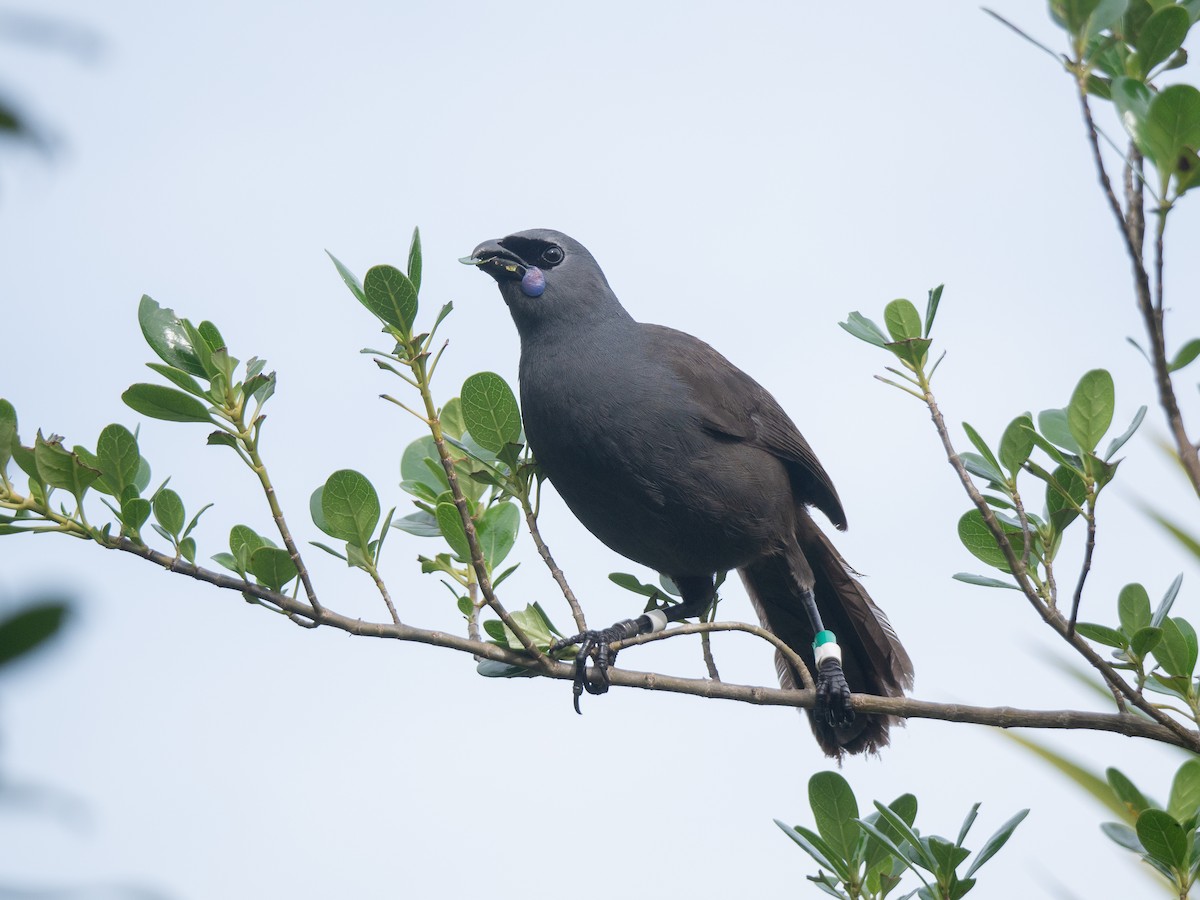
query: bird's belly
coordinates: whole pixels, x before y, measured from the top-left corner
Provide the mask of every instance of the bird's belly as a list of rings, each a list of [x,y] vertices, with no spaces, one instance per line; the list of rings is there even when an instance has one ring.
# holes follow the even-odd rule
[[[671,576],[704,575],[736,568],[771,551],[781,540],[780,525],[792,522],[791,494],[785,469],[772,456],[747,447],[721,445],[719,457],[686,454],[665,443],[656,448],[627,444],[618,455],[609,450],[596,454],[582,452],[580,447],[538,449],[545,444],[533,443],[534,451],[555,488],[585,527],[616,553]]]

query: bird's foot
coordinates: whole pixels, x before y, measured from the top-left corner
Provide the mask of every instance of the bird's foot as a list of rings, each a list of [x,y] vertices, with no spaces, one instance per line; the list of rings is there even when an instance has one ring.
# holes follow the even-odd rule
[[[638,634],[640,630],[638,622],[634,620],[625,620],[605,629],[585,631],[572,637],[561,639],[550,647],[551,654],[574,645],[579,645],[574,661],[573,698],[575,711],[581,715],[580,699],[584,690],[595,695],[606,693],[610,686],[608,669],[616,661],[617,651],[611,648],[611,644]],[[594,663],[593,675],[589,678],[588,665],[590,659]]]
[[[851,703],[851,692],[840,663],[836,658],[826,658],[819,663],[816,687],[816,704],[814,712],[816,717],[832,727],[843,727],[853,721],[855,715]]]

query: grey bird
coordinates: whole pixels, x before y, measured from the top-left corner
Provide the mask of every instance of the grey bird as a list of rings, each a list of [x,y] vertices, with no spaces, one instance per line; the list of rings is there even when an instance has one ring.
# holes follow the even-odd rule
[[[481,243],[465,261],[494,277],[520,335],[520,397],[525,432],[537,462],[570,509],[593,535],[619,554],[671,577],[681,590],[682,603],[559,643],[579,643],[575,694],[606,691],[611,642],[663,628],[666,623],[705,613],[715,597],[714,574],[738,569],[763,626],[792,648],[815,674],[817,689],[811,724],[822,750],[829,756],[877,751],[888,743],[889,716],[853,714],[850,692],[896,697],[912,686],[913,666],[889,622],[808,512],[817,507],[840,530],[847,520],[831,480],[797,427],[765,389],[701,340],[674,329],[635,321],[620,303],[592,255],[580,243],[557,231],[536,229]],[[800,679],[784,655],[776,653],[776,667],[782,687],[796,688]],[[833,631],[841,654],[814,650],[814,640]]]

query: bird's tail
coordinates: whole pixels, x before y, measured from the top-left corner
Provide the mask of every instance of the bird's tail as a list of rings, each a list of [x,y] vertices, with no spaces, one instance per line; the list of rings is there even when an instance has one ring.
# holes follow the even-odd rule
[[[808,565],[796,565],[786,554],[760,559],[740,572],[763,626],[780,638],[802,658],[812,674],[816,673],[813,648],[814,632],[799,595],[805,585],[797,584],[797,573],[811,568],[814,580],[812,587],[825,628],[834,632],[842,651],[842,666],[851,692],[898,697],[913,685],[913,665],[882,609],[876,606],[835,548],[804,510],[800,510],[796,530],[797,546],[789,548],[788,553],[801,552]],[[810,722],[820,746],[827,756],[840,759],[842,755],[875,752],[888,744],[892,716],[858,714],[847,726],[834,727],[817,720],[810,712]],[[776,668],[783,688],[799,687],[798,675],[782,654],[776,653]]]

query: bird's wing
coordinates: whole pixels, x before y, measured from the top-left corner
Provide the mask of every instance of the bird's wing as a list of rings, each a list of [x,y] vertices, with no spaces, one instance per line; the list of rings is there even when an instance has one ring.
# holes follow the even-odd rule
[[[649,353],[668,364],[689,389],[703,420],[704,427],[716,434],[750,443],[769,452],[787,463],[800,500],[816,506],[841,530],[846,526],[845,514],[832,482],[807,441],[771,394],[706,343],[685,333],[659,325],[641,325]]]

